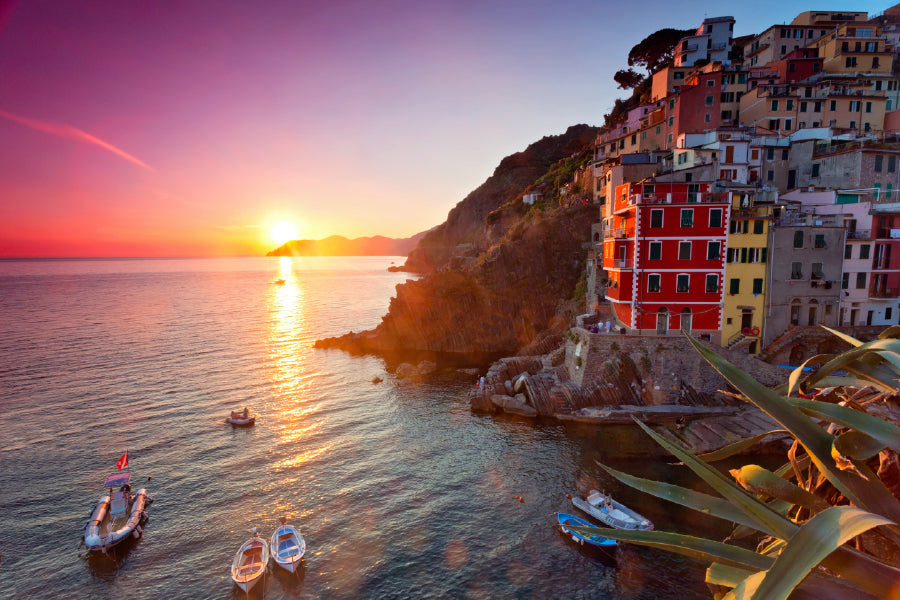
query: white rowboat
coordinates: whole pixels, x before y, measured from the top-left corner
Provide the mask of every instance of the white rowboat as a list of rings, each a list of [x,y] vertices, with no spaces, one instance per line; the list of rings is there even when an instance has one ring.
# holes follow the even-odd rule
[[[305,554],[306,544],[298,529],[292,525],[286,524],[286,518],[281,518],[281,524],[272,535],[270,543],[271,553],[272,557],[276,564],[290,572],[295,572]]]
[[[262,577],[265,572],[269,554],[267,541],[258,536],[255,527],[251,538],[242,545],[235,556],[231,569],[232,580],[243,590],[248,592]]]

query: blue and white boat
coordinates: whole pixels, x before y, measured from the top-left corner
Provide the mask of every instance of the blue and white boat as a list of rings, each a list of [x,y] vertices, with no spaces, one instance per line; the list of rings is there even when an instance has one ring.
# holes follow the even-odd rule
[[[587,535],[570,530],[571,527],[595,527],[597,526],[579,517],[566,513],[556,513],[557,520],[561,531],[572,538],[572,540],[582,545],[587,544],[591,546],[602,548],[609,548],[617,546],[617,540],[608,539],[596,534],[592,535]]]
[[[306,547],[305,541],[297,528],[286,523],[286,518],[282,517],[280,521],[280,525],[272,535],[270,543],[271,555],[276,564],[281,567],[292,573],[296,571],[305,553]]]

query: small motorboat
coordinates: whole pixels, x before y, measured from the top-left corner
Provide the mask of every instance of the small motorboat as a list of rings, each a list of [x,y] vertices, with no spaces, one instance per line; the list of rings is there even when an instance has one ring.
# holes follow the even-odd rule
[[[129,539],[140,539],[144,525],[149,518],[146,511],[152,499],[143,487],[134,495],[129,484],[131,472],[112,474],[105,479],[104,487],[109,488],[109,494],[100,498],[83,530],[83,544],[91,551],[99,551],[105,553],[110,549]],[[118,492],[114,492],[112,488],[122,485]]]
[[[571,530],[570,527],[596,527],[595,525],[585,520],[570,514],[561,512],[556,514],[557,519],[561,532],[566,535],[570,536],[572,540],[582,545],[587,544],[594,547],[605,548],[614,547],[618,544],[616,540],[608,539],[596,534],[592,535],[587,535],[577,532]]]
[[[258,536],[257,529],[253,528],[251,532],[251,538],[242,544],[235,556],[231,569],[231,575],[234,582],[243,590],[247,592],[261,579],[265,572],[269,555],[269,550],[267,542]]]
[[[297,528],[286,523],[286,518],[282,517],[280,521],[280,525],[271,536],[270,546],[272,557],[276,564],[290,572],[295,572],[301,561],[305,553],[306,547],[305,541]]]
[[[254,425],[256,416],[250,412],[248,408],[245,407],[237,411],[231,411],[230,416],[226,418],[226,422],[236,426],[250,426]]]
[[[274,281],[274,284],[279,285],[283,285],[287,282],[286,281],[285,279],[278,279]]]
[[[652,530],[654,527],[651,521],[629,508],[614,500],[608,495],[592,489],[585,499],[575,496],[571,497],[573,505],[608,526],[614,528],[628,530]]]

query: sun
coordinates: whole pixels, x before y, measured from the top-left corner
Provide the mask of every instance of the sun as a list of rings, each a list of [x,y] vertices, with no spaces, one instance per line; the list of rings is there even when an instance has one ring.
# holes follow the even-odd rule
[[[271,240],[280,245],[297,238],[297,228],[292,223],[286,222],[278,222],[272,226],[270,233]]]

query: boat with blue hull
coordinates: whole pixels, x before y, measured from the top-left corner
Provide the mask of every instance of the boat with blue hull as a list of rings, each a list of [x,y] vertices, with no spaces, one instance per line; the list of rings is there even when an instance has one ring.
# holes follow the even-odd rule
[[[565,535],[570,536],[573,541],[580,544],[605,549],[613,549],[617,545],[617,541],[603,537],[597,534],[589,535],[574,531],[570,528],[575,527],[596,527],[596,525],[574,515],[560,512],[555,514],[561,531]]]

